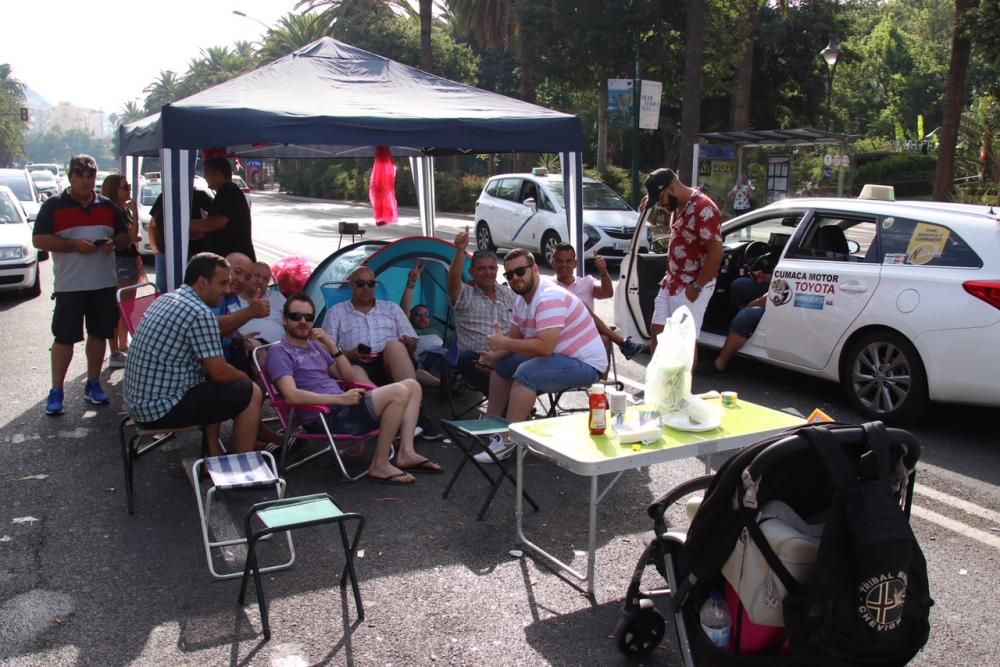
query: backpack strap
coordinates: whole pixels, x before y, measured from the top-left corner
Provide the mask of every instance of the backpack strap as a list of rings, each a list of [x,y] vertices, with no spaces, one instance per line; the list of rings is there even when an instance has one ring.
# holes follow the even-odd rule
[[[799,583],[788,570],[774,551],[756,520],[756,513],[744,507],[740,511],[749,534],[772,570],[779,578],[789,593],[796,591],[799,587]]]
[[[847,458],[831,432],[825,426],[814,426],[813,428],[801,430],[801,435],[808,440],[825,466],[835,489],[844,490],[857,482],[857,477],[850,465]]]
[[[862,424],[862,428],[865,434],[870,449],[874,454],[876,459],[878,479],[888,482],[890,479],[890,452],[887,432],[883,423],[878,421]]]

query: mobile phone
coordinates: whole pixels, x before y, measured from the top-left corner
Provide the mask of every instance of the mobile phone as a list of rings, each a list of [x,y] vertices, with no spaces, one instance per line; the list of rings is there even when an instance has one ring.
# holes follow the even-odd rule
[[[96,246],[100,246],[108,242],[110,240],[106,238],[101,238],[96,240],[95,239],[92,243]]]
[[[358,353],[362,354],[367,355],[371,353],[371,349],[369,345],[361,343],[357,347]]]

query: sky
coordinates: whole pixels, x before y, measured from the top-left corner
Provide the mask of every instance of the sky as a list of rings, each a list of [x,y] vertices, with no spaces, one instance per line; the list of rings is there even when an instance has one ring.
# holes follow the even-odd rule
[[[25,0],[4,0],[0,15],[0,63],[10,63],[14,77],[24,83],[53,105],[64,101],[81,107],[97,109],[110,113],[119,111],[128,100],[144,100],[143,89],[158,77],[160,70],[173,70],[182,76],[190,60],[210,46],[230,46],[238,40],[257,42],[266,29],[254,19],[273,26],[280,17],[292,11],[297,0],[125,0],[106,2],[90,2],[83,0],[50,0],[38,3]],[[252,18],[244,18],[233,14],[232,10],[240,10]]]

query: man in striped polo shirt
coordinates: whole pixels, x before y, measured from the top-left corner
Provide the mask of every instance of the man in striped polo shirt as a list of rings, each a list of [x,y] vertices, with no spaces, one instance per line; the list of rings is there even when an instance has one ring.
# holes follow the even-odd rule
[[[85,399],[97,405],[108,404],[109,398],[100,385],[99,376],[103,363],[107,340],[114,335],[118,319],[115,291],[117,284],[114,247],[127,248],[129,244],[127,223],[124,214],[109,199],[95,193],[97,165],[90,155],[77,155],[71,159],[69,167],[70,188],[42,203],[33,231],[33,243],[36,248],[49,251],[53,259],[55,305],[52,320],[51,374],[52,383],[45,409],[47,415],[63,414],[64,382],[76,344],[84,339],[84,321],[86,325],[87,380],[84,391]]]
[[[527,420],[539,392],[555,392],[596,382],[607,369],[607,355],[590,312],[576,296],[540,275],[531,252],[525,249],[514,249],[504,256],[505,276],[512,290],[521,297],[515,303],[512,325],[506,335],[498,329],[487,339],[490,350],[480,355],[480,364],[492,368],[487,415],[502,416],[506,406],[506,418],[513,422]],[[496,435],[488,446],[500,460],[509,457],[515,448],[509,437]],[[493,460],[485,451],[475,457],[480,463],[489,463]]]

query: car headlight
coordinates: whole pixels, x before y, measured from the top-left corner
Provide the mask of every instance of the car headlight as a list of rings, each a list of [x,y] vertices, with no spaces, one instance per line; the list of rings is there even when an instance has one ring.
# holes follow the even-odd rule
[[[585,223],[584,228],[584,233],[591,242],[595,243],[600,240],[600,235],[598,231],[591,225]]]
[[[20,259],[26,257],[28,253],[28,248],[25,246],[5,246],[0,248],[0,259]]]

